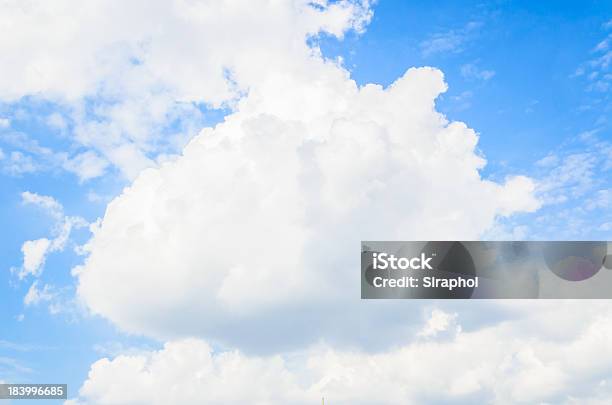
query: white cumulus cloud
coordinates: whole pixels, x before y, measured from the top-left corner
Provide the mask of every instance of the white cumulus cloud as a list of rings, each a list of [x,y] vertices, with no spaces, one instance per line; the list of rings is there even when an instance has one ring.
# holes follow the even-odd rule
[[[201,403],[214,404],[306,404],[319,403],[324,396],[328,404],[462,404],[485,403],[494,405],[548,403],[563,404],[603,404],[612,393],[610,385],[612,342],[608,338],[612,330],[612,317],[605,305],[596,305],[596,311],[583,310],[588,306],[577,306],[576,302],[535,305],[532,301],[521,318],[472,331],[459,331],[449,340],[418,340],[376,353],[346,349],[336,349],[320,345],[287,355],[252,356],[238,351],[216,352],[204,341],[197,339],[183,339],[166,343],[161,350],[102,359],[93,364],[77,398],[67,404],[163,404],[168,403],[195,404]],[[451,314],[435,309],[424,327],[425,331],[442,318],[454,318]],[[560,324],[573,326],[571,334],[559,328]],[[562,308],[569,317],[565,319],[550,315],[558,314]],[[534,325],[550,323],[550,332]]]
[[[309,69],[300,65],[305,55],[314,51],[305,45],[304,38],[322,32],[341,37],[347,29],[360,30],[371,16],[367,1],[315,1],[299,0],[273,1],[229,0],[210,2],[178,0],[94,1],[60,0],[52,3],[39,1],[5,1],[0,4],[0,26],[11,34],[0,37],[0,65],[3,73],[0,79],[0,100],[9,104],[27,95],[53,103],[66,112],[61,127],[70,124],[72,138],[76,145],[94,150],[130,178],[134,178],[143,168],[155,165],[155,158],[161,153],[177,153],[189,136],[195,133],[201,120],[201,107],[232,107],[237,99],[266,74],[275,74],[280,69]]]
[[[215,128],[207,128],[192,140],[178,159],[141,173],[131,186],[109,204],[105,216],[87,246],[89,254],[84,265],[76,270],[79,295],[93,312],[109,318],[125,330],[160,337],[216,334],[219,340],[231,339],[241,322],[314,310],[326,316],[325,304],[346,305],[359,278],[355,277],[359,256],[355,250],[361,240],[412,239],[474,239],[494,223],[495,217],[538,208],[531,180],[517,175],[500,184],[479,177],[486,160],[475,151],[479,136],[462,122],[450,122],[435,110],[435,98],[447,88],[441,72],[431,68],[411,69],[388,88],[372,84],[359,88],[343,69],[313,54],[302,61],[308,70],[262,77],[262,82],[240,101],[238,110]],[[299,324],[308,319],[294,316]]]

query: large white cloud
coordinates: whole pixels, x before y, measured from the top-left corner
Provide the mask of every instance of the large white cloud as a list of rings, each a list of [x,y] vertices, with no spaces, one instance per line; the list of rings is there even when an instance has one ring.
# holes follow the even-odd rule
[[[608,338],[612,332],[612,317],[605,305],[590,303],[597,311],[577,311],[575,302],[558,303],[536,306],[540,311],[527,312],[519,319],[472,331],[463,331],[455,321],[458,315],[434,310],[422,330],[412,342],[377,353],[317,346],[286,356],[249,356],[237,351],[216,353],[203,340],[191,339],[168,342],[161,350],[136,354],[120,355],[112,359],[102,359],[93,364],[88,377],[80,390],[79,399],[68,403],[101,404],[158,404],[173,403],[244,404],[306,404],[319,403],[324,396],[327,403],[340,404],[518,404],[550,403],[569,404],[604,404],[611,394],[612,342]],[[546,333],[542,330],[534,334],[526,330],[539,323],[546,323],[555,320],[555,325]],[[557,316],[560,309],[570,316],[567,320]],[[572,315],[583,317],[581,322],[574,322]],[[435,332],[431,331],[431,323],[437,324]],[[564,325],[572,325],[570,331]],[[440,324],[441,317],[447,320]]]
[[[371,15],[366,1],[312,2],[304,0],[270,1],[232,0],[220,1],[164,0],[148,1],[60,0],[55,2],[7,0],[0,2],[0,27],[9,34],[0,37],[0,102],[12,103],[28,96],[56,103],[66,117],[77,145],[97,150],[106,160],[97,162],[95,172],[86,167],[78,173],[82,179],[98,174],[108,160],[133,179],[143,167],[151,166],[160,152],[175,152],[200,119],[199,108],[201,104],[215,107],[230,106],[240,95],[263,77],[280,69],[291,70],[309,68],[300,64],[312,50],[304,44],[304,38],[322,32],[341,37],[347,29],[360,29]]]
[[[271,319],[291,317],[302,326],[311,316],[304,311],[316,311],[317,317],[338,316],[328,307],[341,307],[358,297],[359,240],[412,239],[475,239],[500,216],[537,208],[530,179],[512,176],[503,185],[480,178],[479,170],[486,163],[476,150],[478,135],[461,122],[449,122],[435,110],[434,99],[446,89],[441,71],[431,68],[411,69],[388,88],[372,84],[359,88],[340,67],[314,54],[302,59],[303,70],[267,75],[241,100],[237,111],[216,127],[205,129],[188,144],[180,158],[144,172],[109,205],[100,226],[87,246],[90,253],[82,267],[76,270],[79,295],[94,312],[110,319],[125,330],[163,338],[195,334],[225,341],[236,338],[237,328]]]
[[[240,83],[249,83],[273,62],[292,64],[291,54],[301,57],[306,48],[303,42],[304,36],[324,31],[341,37],[346,29],[361,26],[370,17],[366,3],[342,1],[327,5],[326,1],[311,2],[300,0],[276,1],[134,1],[127,3],[119,1],[92,1],[85,3],[73,0],[61,0],[55,2],[6,0],[1,3],[0,23],[11,35],[0,38],[0,62],[5,70],[0,80],[0,99],[15,100],[27,95],[39,95],[50,98],[75,99],[95,95],[104,85],[108,91],[152,91],[153,86],[182,101],[204,101],[219,104],[235,97],[237,90],[227,76],[227,70],[232,70],[232,78]],[[265,56],[283,61],[266,60]],[[139,117],[124,117],[131,121]]]
[[[369,10],[342,2],[323,8],[291,2],[272,2],[256,13],[250,7],[232,7],[228,4],[191,5],[194,17],[214,20],[213,27],[233,27],[243,33],[244,42],[219,37],[206,30],[193,37],[193,52],[209,56],[177,63],[178,75],[182,69],[210,69],[209,54],[221,54],[233,61],[232,80],[248,84],[233,113],[215,128],[206,128],[187,145],[181,156],[156,168],[143,171],[129,188],[108,205],[104,218],[87,246],[89,254],[84,265],[76,270],[79,296],[93,312],[106,317],[127,331],[162,338],[198,335],[229,344],[243,343],[243,331],[258,329],[259,336],[249,341],[256,346],[279,344],[274,324],[291,318],[295,335],[312,337],[306,330],[311,319],[329,323],[353,304],[358,292],[359,240],[392,239],[475,239],[492,224],[497,216],[538,208],[532,193],[534,184],[526,177],[511,177],[502,185],[479,177],[486,160],[477,151],[478,134],[461,122],[450,122],[435,109],[435,98],[447,89],[441,72],[431,68],[411,69],[387,88],[373,84],[359,87],[338,63],[324,59],[316,49],[306,44],[311,33],[323,29],[338,35],[369,17]],[[154,37],[148,45],[152,50],[167,39]],[[191,91],[201,93],[196,81]],[[169,34],[175,44],[181,41]]]

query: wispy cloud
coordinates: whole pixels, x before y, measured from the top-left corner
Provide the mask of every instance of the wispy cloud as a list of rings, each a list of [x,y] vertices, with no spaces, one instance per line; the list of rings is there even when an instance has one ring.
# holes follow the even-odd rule
[[[469,109],[472,105],[472,99],[474,95],[472,91],[466,90],[456,95],[449,97],[452,102],[451,108],[455,111],[461,111]]]
[[[521,229],[522,234],[535,239],[577,239],[597,237],[603,239],[610,238],[612,229],[609,225],[612,221],[612,177],[609,173],[612,169],[612,143],[604,137],[598,136],[597,131],[587,131],[567,141],[535,163],[535,170],[531,175],[537,180],[537,192],[544,205],[539,212],[521,217],[502,220],[503,226],[495,229],[492,237],[508,238],[513,235],[515,229]]]
[[[19,269],[12,269],[17,273],[20,280],[30,276],[38,277],[42,271],[47,257],[50,253],[63,251],[68,241],[73,230],[87,226],[88,224],[83,218],[76,216],[68,216],[64,214],[63,206],[56,200],[52,197],[26,191],[22,193],[22,200],[24,204],[33,205],[40,207],[51,217],[56,221],[52,231],[53,237],[25,241],[22,245],[23,263]]]
[[[591,49],[592,57],[578,67],[572,77],[584,77],[588,80],[587,90],[597,92],[608,93],[612,84],[612,75],[610,68],[612,61],[612,20],[602,25],[604,30],[608,34]]]
[[[21,176],[25,174],[62,169],[75,174],[81,183],[105,174],[109,166],[109,162],[93,150],[79,149],[72,153],[56,151],[48,147],[43,146],[35,139],[25,133],[11,130],[8,126],[2,127],[0,119],[0,141],[7,150],[0,153],[0,170],[6,174],[13,176]],[[50,125],[61,125],[55,118]]]
[[[46,346],[35,345],[22,343],[5,340],[0,340],[0,350],[6,350],[22,352],[28,352],[38,350],[47,350],[50,348]]]
[[[496,73],[494,70],[482,69],[478,67],[476,63],[469,63],[461,66],[460,70],[461,74],[465,79],[470,80],[481,80],[486,81],[494,77]]]
[[[31,373],[32,369],[24,365],[19,361],[13,358],[7,357],[0,357],[0,372],[3,376],[8,374],[12,375],[16,373]]]
[[[435,33],[425,40],[420,43],[421,52],[424,57],[428,57],[440,53],[458,53],[463,51],[467,43],[475,38],[483,24],[481,22],[473,21],[468,23],[463,27],[459,29],[452,29],[447,31]]]

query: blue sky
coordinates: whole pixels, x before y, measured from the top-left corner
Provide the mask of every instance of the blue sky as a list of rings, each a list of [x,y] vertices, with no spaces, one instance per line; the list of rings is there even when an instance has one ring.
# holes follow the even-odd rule
[[[444,72],[450,90],[439,100],[440,109],[450,118],[469,122],[481,135],[480,146],[490,162],[484,173],[494,173],[514,168],[530,171],[534,162],[559,146],[563,141],[582,132],[596,129],[609,130],[609,122],[597,122],[607,118],[606,104],[584,111],[580,108],[599,99],[605,99],[607,95],[587,91],[584,78],[574,76],[577,69],[594,56],[592,50],[607,34],[603,28],[611,6],[605,2],[558,2],[554,4],[538,2],[496,2],[484,4],[480,2],[440,2],[435,8],[406,2],[382,2],[377,6],[375,16],[365,35],[352,37],[341,43],[334,41],[323,48],[329,54],[342,56],[353,73],[353,78],[362,84],[369,82],[388,84],[408,66],[437,66]],[[426,43],[437,37],[442,44],[439,50],[426,52]],[[491,72],[492,78],[482,77],[482,72]],[[475,73],[467,73],[466,66]]]
[[[362,33],[348,32],[342,40],[325,33],[312,40],[330,60],[340,57],[358,85],[373,83],[389,86],[411,66],[433,66],[443,71],[449,89],[436,100],[437,109],[451,121],[463,121],[480,134],[477,149],[489,162],[480,174],[485,178],[501,182],[509,175],[527,175],[544,185],[539,192],[544,204],[539,210],[502,219],[484,235],[493,238],[610,240],[612,235],[612,145],[611,100],[612,70],[601,60],[612,48],[612,3],[604,1],[566,2],[500,1],[483,3],[475,1],[455,2],[395,1],[381,1],[373,6],[373,18]],[[17,272],[23,261],[21,248],[24,241],[52,237],[57,221],[42,208],[23,202],[22,191],[55,198],[63,207],[65,215],[83,217],[89,224],[105,214],[106,204],[132,182],[112,162],[97,176],[83,179],[67,168],[62,152],[71,156],[89,150],[87,143],[74,141],[79,125],[71,107],[40,94],[0,99],[0,117],[8,120],[0,129],[0,187],[4,196],[0,205],[1,246],[0,311],[0,380],[15,382],[68,383],[71,398],[82,384],[93,361],[137,348],[143,350],[160,349],[162,343],[149,337],[128,334],[109,321],[89,314],[75,302],[76,281],[70,271],[85,259],[74,251],[91,237],[86,227],[73,231],[63,251],[49,254],[38,282],[53,287],[54,298],[27,306],[23,301],[35,278],[18,279]],[[216,106],[195,102],[170,121],[155,127],[162,140],[147,146],[147,156],[153,159],[164,153],[176,153],[199,128],[219,123],[232,109],[232,105]],[[112,104],[112,96],[97,94],[88,98],[92,111]],[[52,124],[52,116],[65,118],[66,123]],[[62,306],[58,313],[51,313],[50,303]]]
[[[425,3],[399,2],[389,1],[378,4],[372,21],[364,35],[351,35],[345,41],[325,40],[321,44],[325,54],[342,57],[358,84],[373,82],[389,85],[407,66],[436,66],[444,72],[450,90],[438,99],[439,110],[450,119],[466,122],[480,134],[479,147],[489,162],[482,172],[483,176],[497,178],[516,172],[539,177],[547,176],[551,168],[541,168],[536,163],[550,154],[569,155],[592,150],[593,146],[583,139],[587,134],[605,142],[612,140],[610,92],[608,86],[597,89],[587,77],[595,71],[588,65],[603,54],[595,49],[610,33],[606,25],[612,6],[604,1],[581,2],[525,2],[503,1],[485,3],[479,2],[438,2],[434,8]],[[553,229],[531,233],[531,238],[610,239],[609,230],[595,229],[611,219],[608,204],[602,211],[587,213],[583,230],[573,229],[560,235]],[[610,188],[610,173],[597,169],[606,162],[598,161],[594,166],[595,189],[566,204],[546,207],[534,215],[540,217],[581,206],[598,191]],[[533,219],[532,215],[517,221],[529,224]],[[599,78],[610,73],[608,68],[597,73]]]

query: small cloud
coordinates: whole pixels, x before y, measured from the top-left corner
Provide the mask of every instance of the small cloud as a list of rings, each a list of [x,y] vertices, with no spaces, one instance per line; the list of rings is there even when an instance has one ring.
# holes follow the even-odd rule
[[[51,315],[56,315],[62,313],[74,315],[78,309],[73,297],[67,297],[66,295],[69,290],[68,288],[58,288],[49,284],[45,284],[41,287],[39,287],[39,280],[35,280],[30,287],[23,300],[25,307],[36,306],[42,304],[46,304],[48,310]]]
[[[41,289],[38,288],[38,279],[32,283],[32,284],[24,298],[24,304],[27,306],[36,305],[42,302],[52,301],[56,296],[51,287],[47,284]]]
[[[608,210],[612,205],[612,189],[603,189],[598,191],[594,193],[593,197],[589,198],[584,205],[587,210],[603,209]]]
[[[90,179],[102,176],[106,171],[107,167],[109,166],[109,162],[101,157],[93,151],[86,151],[88,152],[81,153],[70,159],[67,159],[63,165],[64,169],[76,174],[79,178],[79,182],[83,182]]]
[[[547,176],[538,183],[539,192],[543,194],[547,203],[564,202],[568,197],[575,198],[584,196],[596,183],[595,176],[599,158],[596,153],[586,152],[580,153],[573,153],[565,156],[554,165],[548,166],[541,166],[547,168],[548,172]],[[559,200],[558,197],[564,197]]]
[[[451,314],[435,308],[431,313],[422,330],[418,332],[417,336],[426,338],[430,338],[449,333],[454,334],[461,332],[461,327],[456,322],[457,314]]]
[[[461,66],[461,74],[465,79],[472,80],[481,80],[486,81],[490,79],[495,76],[495,71],[492,70],[480,69],[473,63],[469,63]]]
[[[612,41],[612,32],[596,44],[592,51],[593,55],[591,59],[586,61],[579,66],[576,71],[571,77],[585,76],[589,82],[586,88],[589,91],[604,93],[608,92],[612,83],[612,75],[609,71],[612,60],[612,51],[611,47]],[[610,22],[603,26],[605,29]]]
[[[23,265],[18,275],[20,280],[29,275],[38,276],[40,273],[46,260],[46,257],[52,242],[46,238],[42,238],[35,240],[29,240],[23,243],[21,250],[23,257]]]
[[[38,171],[55,167],[61,162],[61,154],[54,153],[52,149],[43,146],[36,140],[23,133],[11,131],[0,131],[0,140],[5,144],[11,148],[11,152],[7,152],[3,159],[1,168],[4,173],[14,176],[20,176],[24,174],[33,173]]]
[[[96,203],[108,203],[111,199],[112,201],[112,196],[110,195],[101,195],[96,192],[92,190],[89,190],[87,194],[87,199],[89,202]]]
[[[609,48],[610,38],[608,37],[597,44],[594,50],[596,52],[600,51],[604,51],[608,49]]]
[[[592,142],[597,140],[597,136],[598,130],[590,130],[588,131],[584,131],[578,134],[578,139],[583,142]]]
[[[574,74],[569,77],[577,77],[581,76],[585,74],[585,68],[583,67],[579,67],[575,70]]]
[[[9,371],[21,373],[31,373],[33,370],[23,365],[18,361],[12,358],[4,357],[0,357],[0,370],[4,371],[4,370],[8,369]]]
[[[558,164],[559,160],[559,157],[554,154],[550,154],[545,157],[541,159],[536,162],[536,165],[542,167],[552,167]]]
[[[20,176],[24,174],[32,173],[37,171],[39,166],[35,163],[31,156],[23,154],[22,152],[16,151],[12,151],[3,161],[3,171],[13,176]]]
[[[462,111],[467,109],[471,107],[471,100],[474,94],[470,91],[464,91],[459,94],[450,97],[454,104],[454,110],[458,111]]]
[[[28,204],[35,205],[43,209],[50,215],[55,218],[60,218],[63,214],[63,208],[61,204],[51,196],[47,196],[27,191],[26,191],[21,194],[23,204]]]
[[[477,33],[476,31],[483,25],[479,22],[470,22],[460,29],[456,30],[450,30],[445,32],[432,34],[428,39],[421,42],[420,46],[423,57],[427,57],[439,53],[458,53],[463,51],[466,43],[473,39],[473,38]]]
[[[49,127],[57,129],[62,130],[66,129],[67,125],[66,121],[62,115],[58,113],[52,113],[47,117],[46,122]]]
[[[568,140],[536,162],[536,172],[532,175],[536,180],[536,194],[543,203],[543,209],[534,217],[529,217],[508,224],[504,231],[510,236],[508,230],[517,225],[528,225],[530,239],[549,238],[553,235],[555,239],[584,239],[593,237],[594,232],[609,232],[610,210],[612,202],[612,190],[608,171],[612,166],[608,164],[612,159],[612,143],[597,136],[597,129],[580,133]]]
[[[52,197],[26,191],[21,194],[23,203],[35,205],[45,210],[56,221],[53,232],[54,238],[43,238],[25,241],[22,245],[21,249],[23,256],[23,263],[21,267],[18,271],[18,276],[20,280],[30,275],[37,277],[41,274],[48,254],[54,252],[63,251],[70,236],[72,229],[87,226],[88,223],[81,217],[77,217],[65,216],[62,205]]]
[[[8,128],[10,125],[10,120],[7,118],[0,118],[0,128]]]
[[[53,156],[53,151],[49,148],[40,145],[37,140],[32,138],[26,134],[19,132],[10,132],[2,134],[2,141],[13,147],[22,151],[42,158],[45,157],[49,158]]]

